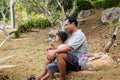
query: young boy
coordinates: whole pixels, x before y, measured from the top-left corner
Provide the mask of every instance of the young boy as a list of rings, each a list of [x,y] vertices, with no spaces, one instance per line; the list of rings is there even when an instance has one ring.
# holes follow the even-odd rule
[[[59,31],[56,35],[55,41],[57,42],[59,46],[57,48],[63,47],[65,44],[66,39],[67,41],[68,36],[66,32],[64,31]],[[52,49],[50,50],[55,49],[55,47],[51,42],[51,44],[52,48],[48,49],[48,50]],[[48,58],[50,61],[49,55]],[[53,56],[53,58],[54,58],[54,57]]]
[[[66,41],[68,37],[67,33],[63,31],[59,31],[56,35],[55,41],[59,44],[58,48],[63,47],[65,45],[65,41]],[[48,71],[46,67],[48,67],[48,65],[44,65],[44,68],[42,74],[35,79],[38,80],[44,80],[48,78],[52,78],[51,79],[53,78],[53,74]],[[51,59],[48,55],[47,57],[47,61],[48,59],[47,64],[48,64],[52,62],[53,60],[56,64],[56,60],[57,54],[52,56],[54,57]],[[56,47],[52,44],[51,43],[51,48],[47,49],[48,51],[54,49]],[[56,65],[57,67],[57,64]]]

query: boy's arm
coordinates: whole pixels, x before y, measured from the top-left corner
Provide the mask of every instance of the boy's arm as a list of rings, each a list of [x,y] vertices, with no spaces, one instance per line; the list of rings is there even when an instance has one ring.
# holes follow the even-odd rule
[[[51,43],[50,42],[50,46],[47,48],[47,52],[49,50],[53,50],[57,48]]]

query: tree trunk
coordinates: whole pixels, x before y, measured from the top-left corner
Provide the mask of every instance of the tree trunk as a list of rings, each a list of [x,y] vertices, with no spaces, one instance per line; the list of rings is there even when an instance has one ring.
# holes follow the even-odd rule
[[[11,27],[14,28],[15,28],[15,24],[14,15],[14,5],[13,0],[10,0],[10,10],[11,22]]]
[[[5,17],[7,12],[7,10],[5,14],[4,12],[3,5],[3,0],[2,1],[2,7],[0,11],[1,15],[2,13],[3,21],[2,22],[4,23],[0,24],[0,31],[1,29],[4,33],[6,37],[6,39],[2,42],[0,44],[0,48],[8,39],[9,41],[10,37],[7,31],[6,30],[6,26],[5,28],[6,22],[5,21],[6,17]]]
[[[60,7],[62,11],[62,17],[60,21],[59,21],[63,32],[64,30],[65,32],[65,27],[64,29],[65,25],[65,21],[66,15],[64,8],[59,1],[60,0],[57,0],[57,2]],[[69,14],[67,15],[72,16],[74,14],[77,8],[77,0],[74,0],[73,8]]]

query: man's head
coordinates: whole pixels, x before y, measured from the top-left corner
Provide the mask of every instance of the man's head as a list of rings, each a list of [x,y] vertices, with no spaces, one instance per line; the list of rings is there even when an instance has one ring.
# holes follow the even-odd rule
[[[73,33],[77,28],[78,23],[76,19],[77,18],[71,17],[67,17],[65,20],[65,28],[69,33]]]
[[[63,44],[66,40],[67,40],[68,36],[66,32],[64,31],[59,31],[56,35],[56,41],[57,41],[61,40]]]

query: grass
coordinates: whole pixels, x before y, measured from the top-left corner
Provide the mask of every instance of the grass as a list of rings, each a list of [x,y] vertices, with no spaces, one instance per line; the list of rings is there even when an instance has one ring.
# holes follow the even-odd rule
[[[2,64],[10,64],[17,65],[17,67],[13,68],[6,69],[0,70],[0,76],[4,74],[11,78],[11,80],[25,80],[31,75],[36,75],[40,74],[43,66],[44,54],[46,49],[49,45],[49,43],[45,41],[48,37],[48,33],[50,30],[50,28],[46,28],[48,29],[39,30],[39,32],[32,32],[23,34],[20,39],[15,39],[13,35],[11,35],[11,41],[6,42],[0,49],[0,58],[10,55],[16,54],[17,55],[4,63]],[[89,54],[103,52],[104,49],[103,48],[110,38],[109,33],[110,35],[113,28],[105,26],[101,26],[94,29],[91,27],[98,23],[93,23],[92,18],[92,16],[90,19],[83,24],[80,28],[83,30],[87,37],[89,52]],[[66,80],[120,80],[120,66],[118,63],[111,68],[105,67],[104,66],[102,67],[94,73],[84,74],[86,73],[82,74],[80,72],[79,76],[68,76],[68,79]],[[118,56],[120,56],[120,45],[119,45],[116,47],[113,45],[110,50],[109,55],[116,61]],[[3,35],[1,31],[0,34],[0,43],[3,39],[4,37],[4,33]],[[117,37],[118,43],[120,40],[119,35],[120,37],[120,31],[118,34],[118,39]],[[95,18],[93,19],[97,19],[99,18]],[[100,12],[99,14],[96,15],[100,15]],[[3,80],[2,78],[1,80]]]

